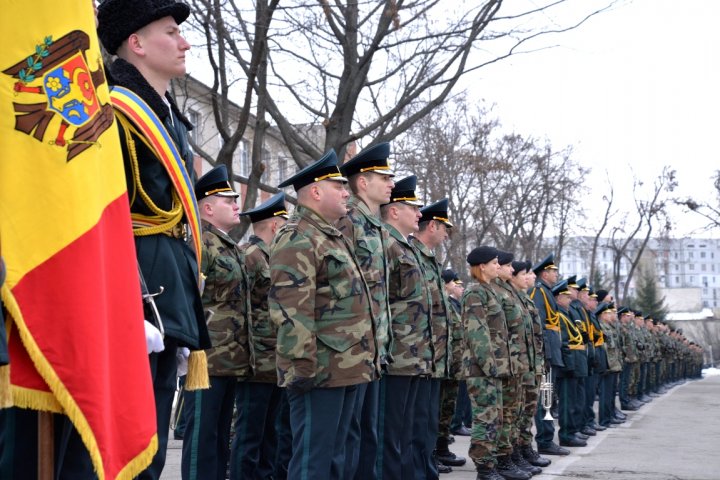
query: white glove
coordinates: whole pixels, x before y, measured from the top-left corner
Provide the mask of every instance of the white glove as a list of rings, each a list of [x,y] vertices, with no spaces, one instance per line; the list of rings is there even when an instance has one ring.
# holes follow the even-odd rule
[[[188,360],[190,353],[189,349],[186,347],[182,347],[177,349],[176,357],[177,361],[177,375],[182,376],[187,374],[188,366]]]
[[[152,324],[146,320],[144,322],[146,343],[148,354],[155,352],[162,352],[164,349],[164,344],[163,340],[162,335],[158,329]]]

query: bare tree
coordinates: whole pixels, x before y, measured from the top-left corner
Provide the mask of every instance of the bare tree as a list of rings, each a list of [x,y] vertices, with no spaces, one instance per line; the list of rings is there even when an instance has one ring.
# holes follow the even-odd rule
[[[261,103],[281,134],[290,155],[298,166],[303,166],[329,148],[335,148],[342,158],[347,147],[360,139],[372,137],[372,143],[395,139],[448,99],[462,75],[516,54],[532,51],[535,39],[544,34],[562,32],[575,28],[615,3],[609,0],[601,8],[585,7],[585,13],[572,20],[558,21],[552,14],[570,0],[547,0],[533,3],[528,9],[501,11],[502,0],[467,2],[386,0],[375,2],[316,0],[301,0],[281,5],[278,0],[258,0],[252,3],[233,0],[191,0],[194,13],[190,24],[201,38],[213,77],[213,102],[215,121],[222,131],[223,148],[216,159],[199,152],[210,163],[221,162],[231,166],[231,159],[247,126],[252,102]],[[227,118],[232,89],[239,90],[243,86],[240,118]],[[313,129],[299,128],[298,124],[322,126],[322,135],[315,135]],[[268,67],[265,87],[259,73],[265,60]],[[262,161],[253,154],[253,172],[257,173],[256,162]],[[258,115],[260,126],[265,121]]]
[[[597,261],[597,253],[601,240],[602,236],[615,212],[613,211],[614,191],[608,172],[606,172],[608,184],[607,194],[603,195],[602,199],[606,207],[599,227],[595,233],[593,239],[591,251],[590,268],[589,279],[601,279],[600,273],[596,275]],[[593,281],[593,285],[598,284]]]
[[[708,202],[698,201],[692,198],[680,199],[676,199],[674,202],[687,208],[687,210],[703,217],[707,220],[707,224],[705,228],[707,230],[720,227],[720,170],[717,170],[712,178],[715,196],[714,202]]]
[[[667,205],[670,199],[669,195],[677,185],[674,170],[666,166],[653,183],[652,190],[647,199],[640,198],[639,188],[643,186],[643,182],[636,179],[634,185],[635,205],[637,209],[637,216],[633,223],[629,216],[620,224],[612,229],[609,247],[614,251],[613,266],[613,277],[614,289],[621,302],[626,301],[632,280],[647,245],[656,227],[665,230],[670,229],[670,224],[667,214]],[[624,285],[620,285],[623,261],[628,267]]]

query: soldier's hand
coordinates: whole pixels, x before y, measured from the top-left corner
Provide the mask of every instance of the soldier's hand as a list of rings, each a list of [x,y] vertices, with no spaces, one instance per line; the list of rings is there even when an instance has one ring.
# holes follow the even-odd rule
[[[288,384],[287,387],[288,392],[292,392],[298,394],[304,394],[308,392],[312,389],[314,385],[314,381],[312,378],[302,377],[296,377],[293,381]]]
[[[164,344],[162,335],[158,329],[152,324],[146,320],[144,322],[146,343],[148,354],[155,352],[162,352],[164,349]]]

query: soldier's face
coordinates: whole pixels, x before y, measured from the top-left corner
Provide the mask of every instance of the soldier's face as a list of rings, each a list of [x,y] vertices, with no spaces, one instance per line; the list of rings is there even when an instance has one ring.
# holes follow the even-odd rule
[[[419,230],[419,219],[421,218],[420,207],[406,204],[404,203],[397,203],[393,205],[396,207],[397,211],[399,226],[398,230],[405,235],[408,235]]]
[[[394,186],[393,177],[375,172],[372,172],[366,179],[366,194],[369,200],[379,205],[387,203],[390,201],[391,193]]]
[[[436,228],[436,242],[437,240],[436,246],[440,244],[449,238],[448,226],[444,223],[439,221],[434,221]]]
[[[190,49],[190,45],[180,33],[180,29],[173,17],[168,16],[152,22],[134,33],[138,38],[140,49],[138,54],[142,59],[143,65],[148,71],[142,71],[147,75],[158,76],[161,80],[176,78],[182,76],[186,73],[185,54]]]
[[[347,214],[347,201],[349,197],[349,193],[344,183],[331,180],[324,180],[316,183],[320,197],[319,207],[321,215],[327,220],[331,222],[335,222],[343,216]]]
[[[536,278],[536,275],[534,271],[530,270],[531,271],[528,271],[526,275],[527,281],[527,288],[530,288],[534,286]]]
[[[224,231],[227,232],[240,223],[239,214],[240,209],[236,202],[236,197],[230,197],[214,196],[208,206],[209,218],[208,220],[214,225]]]
[[[503,265],[499,265],[498,270],[498,275],[500,279],[506,281],[511,279],[512,277],[513,267],[512,269],[512,264],[505,264]]]

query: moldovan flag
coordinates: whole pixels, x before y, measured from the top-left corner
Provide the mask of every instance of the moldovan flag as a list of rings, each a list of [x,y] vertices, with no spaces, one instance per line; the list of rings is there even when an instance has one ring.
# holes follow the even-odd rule
[[[0,243],[8,271],[1,298],[6,308],[11,399],[15,406],[66,414],[80,434],[100,479],[131,478],[148,466],[157,449],[155,407],[144,333],[142,304],[120,144],[95,29],[93,6],[91,0],[3,0],[0,21],[0,232]]]

